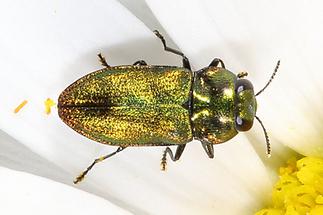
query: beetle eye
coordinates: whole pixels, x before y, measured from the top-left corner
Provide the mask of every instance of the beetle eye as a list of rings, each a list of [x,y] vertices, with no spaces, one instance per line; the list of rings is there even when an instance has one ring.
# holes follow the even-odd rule
[[[252,128],[253,122],[253,121],[246,120],[238,116],[237,116],[235,121],[236,127],[237,130],[240,131],[246,131],[250,130],[251,126]]]
[[[239,93],[245,90],[252,90],[253,92],[253,86],[251,82],[245,79],[238,79],[236,83],[236,92]]]

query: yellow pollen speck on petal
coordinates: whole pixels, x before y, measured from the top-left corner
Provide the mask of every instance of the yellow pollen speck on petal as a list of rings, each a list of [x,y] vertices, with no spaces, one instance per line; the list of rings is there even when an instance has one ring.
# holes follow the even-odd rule
[[[51,106],[52,108],[55,104],[55,103],[52,99],[48,98],[47,98],[44,103],[45,107],[45,112],[48,116],[51,112]]]
[[[279,169],[279,180],[274,186],[272,193],[272,204],[268,207],[257,212],[256,215],[274,215],[278,214],[285,215],[323,215],[323,158],[305,157],[297,161],[295,157],[288,161],[286,166]]]
[[[25,100],[19,104],[14,110],[14,113],[18,113],[28,102],[29,101]]]

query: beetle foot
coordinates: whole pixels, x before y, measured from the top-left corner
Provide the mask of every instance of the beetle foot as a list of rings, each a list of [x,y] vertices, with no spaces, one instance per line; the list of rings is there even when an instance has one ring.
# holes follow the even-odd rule
[[[84,172],[82,173],[77,177],[76,178],[73,182],[74,184],[78,184],[80,182],[84,180],[85,176]]]

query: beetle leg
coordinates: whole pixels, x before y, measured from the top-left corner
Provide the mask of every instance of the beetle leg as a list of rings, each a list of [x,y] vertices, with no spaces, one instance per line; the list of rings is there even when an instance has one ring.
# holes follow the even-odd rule
[[[167,162],[167,153],[168,153],[171,159],[171,160],[175,162],[175,161],[179,160],[185,148],[186,144],[181,144],[183,145],[178,145],[176,149],[175,156],[173,155],[172,150],[168,147],[167,146],[163,154],[161,161],[161,170],[164,171],[166,170]]]
[[[214,151],[213,144],[207,141],[202,140],[203,141],[201,141],[203,148],[207,154],[209,158],[214,158]]]
[[[188,69],[191,70],[190,64],[188,58],[181,52],[175,49],[171,48],[166,45],[166,42],[164,38],[159,32],[158,30],[154,30],[153,32],[154,32],[156,36],[160,39],[164,47],[164,50],[175,54],[181,56],[182,56],[183,60],[182,59],[183,63],[183,67]]]
[[[98,55],[100,63],[101,63],[101,65],[107,68],[111,66],[109,65],[108,65],[104,56],[100,53]]]
[[[221,67],[224,68],[225,68],[225,64],[224,63],[221,59],[216,58],[213,60],[212,61],[209,66],[210,67],[211,66],[218,67],[219,64],[221,64]]]
[[[87,167],[87,169],[83,172],[74,180],[74,184],[76,184],[82,181],[87,174],[93,167],[96,164],[102,161],[103,161],[108,158],[111,157],[116,154],[120,152],[126,148],[127,147],[118,147],[118,149],[114,152],[104,156],[98,158],[94,160],[92,164],[91,165]]]
[[[137,61],[132,65],[147,65],[147,63],[143,60],[139,60]]]

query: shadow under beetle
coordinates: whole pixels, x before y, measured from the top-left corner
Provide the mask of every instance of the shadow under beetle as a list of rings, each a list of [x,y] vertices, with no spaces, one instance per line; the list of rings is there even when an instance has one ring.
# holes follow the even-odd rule
[[[61,93],[58,100],[58,113],[60,117],[66,124],[79,133],[97,142],[119,147],[112,153],[94,160],[90,166],[75,179],[74,183],[80,182],[94,165],[114,155],[131,146],[166,146],[161,162],[162,170],[166,169],[166,159],[167,153],[173,161],[177,161],[181,156],[187,143],[195,139],[200,141],[205,151],[210,158],[214,157],[213,145],[225,142],[231,139],[240,131],[247,131],[252,127],[254,118],[258,120],[264,130],[267,146],[267,154],[270,155],[270,147],[268,135],[261,121],[256,115],[257,104],[255,97],[265,90],[275,75],[279,66],[279,60],[270,79],[263,89],[255,95],[251,82],[245,79],[246,73],[240,73],[236,75],[226,69],[223,61],[217,58],[212,61],[209,66],[195,72],[191,71],[189,60],[182,52],[168,47],[163,37],[158,31],[153,31],[161,41],[166,51],[182,56],[184,67],[147,65],[145,61],[141,60],[136,62],[132,65],[110,66],[102,55],[98,55],[101,63],[105,68],[89,74],[74,82]],[[178,145],[174,156],[169,146]]]

